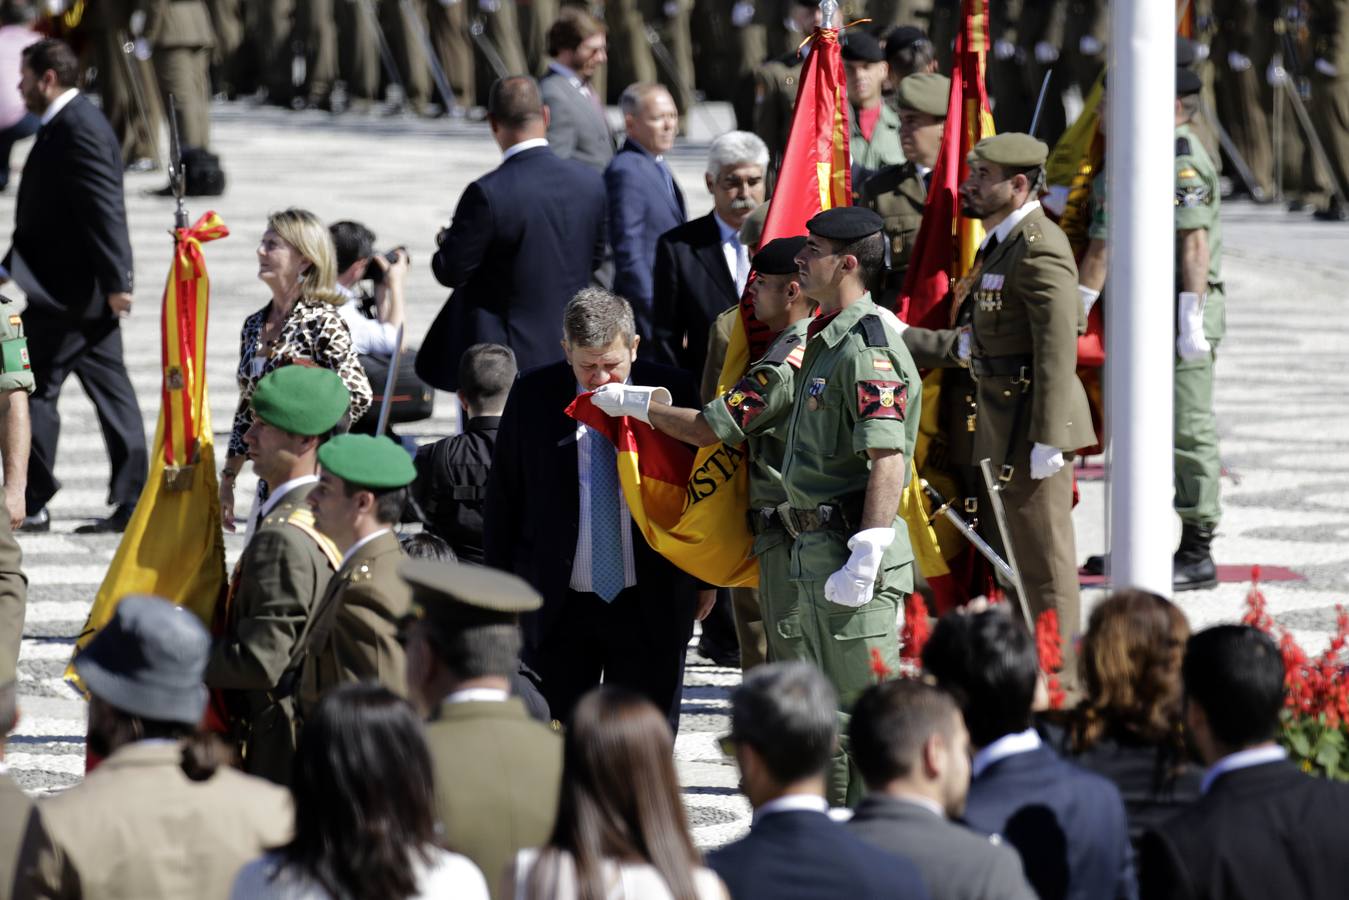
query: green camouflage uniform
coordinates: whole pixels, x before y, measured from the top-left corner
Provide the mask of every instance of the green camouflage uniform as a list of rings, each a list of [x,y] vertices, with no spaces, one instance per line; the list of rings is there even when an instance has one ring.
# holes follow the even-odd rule
[[[27,580],[22,570],[22,554],[13,534],[8,513],[0,508],[0,684],[7,680],[6,673],[15,673],[19,656],[26,605]],[[0,297],[0,394],[6,395],[21,390],[31,395],[34,390],[34,382],[29,363],[26,339],[21,319],[7,298]]]

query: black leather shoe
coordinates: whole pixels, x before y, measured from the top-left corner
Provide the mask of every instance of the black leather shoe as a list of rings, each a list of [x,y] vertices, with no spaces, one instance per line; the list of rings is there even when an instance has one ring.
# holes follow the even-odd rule
[[[1214,534],[1214,529],[1183,523],[1181,542],[1173,560],[1173,588],[1176,592],[1211,588],[1217,585],[1216,566],[1211,555],[1211,545]]]
[[[17,530],[21,532],[30,533],[45,533],[50,531],[50,525],[51,519],[48,511],[45,507],[33,514],[25,517]]]
[[[1109,558],[1108,554],[1102,555],[1093,555],[1087,558],[1082,567],[1082,572],[1088,575],[1097,576],[1102,576],[1106,574]]]
[[[74,532],[78,534],[95,534],[118,533],[124,532],[134,509],[134,504],[120,504],[114,510],[112,514],[105,518],[98,519],[91,523],[77,527]]]
[[[1333,201],[1327,208],[1318,210],[1313,213],[1313,218],[1319,221],[1334,222],[1342,222],[1349,221],[1349,208]]]
[[[740,668],[740,654],[738,648],[730,648],[714,646],[709,642],[700,641],[697,647],[697,653],[717,666],[728,668]]]

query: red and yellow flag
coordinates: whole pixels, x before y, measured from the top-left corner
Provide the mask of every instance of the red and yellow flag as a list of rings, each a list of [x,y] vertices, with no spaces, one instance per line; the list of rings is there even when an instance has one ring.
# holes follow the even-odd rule
[[[225,560],[206,379],[206,359],[209,281],[201,244],[228,236],[228,229],[214,212],[208,212],[189,228],[175,229],[175,254],[162,300],[162,373],[161,406],[148,480],[75,645],[77,654],[108,621],[121,598],[131,594],[154,594],[190,609],[209,627],[215,605],[225,589]],[[80,687],[72,666],[67,668],[66,679]]]

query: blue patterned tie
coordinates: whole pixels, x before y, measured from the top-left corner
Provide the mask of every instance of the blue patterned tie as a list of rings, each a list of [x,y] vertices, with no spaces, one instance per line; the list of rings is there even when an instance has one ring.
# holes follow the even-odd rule
[[[606,602],[612,602],[625,587],[625,579],[619,495],[620,487],[616,465],[616,450],[602,435],[592,430],[589,435],[590,453],[591,576],[592,590]]]

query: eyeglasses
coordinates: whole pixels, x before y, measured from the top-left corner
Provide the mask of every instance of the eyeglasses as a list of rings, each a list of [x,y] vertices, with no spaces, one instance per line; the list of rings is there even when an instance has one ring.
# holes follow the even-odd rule
[[[732,734],[727,734],[717,738],[717,744],[723,755],[729,758],[735,759],[735,749],[738,742]]]

